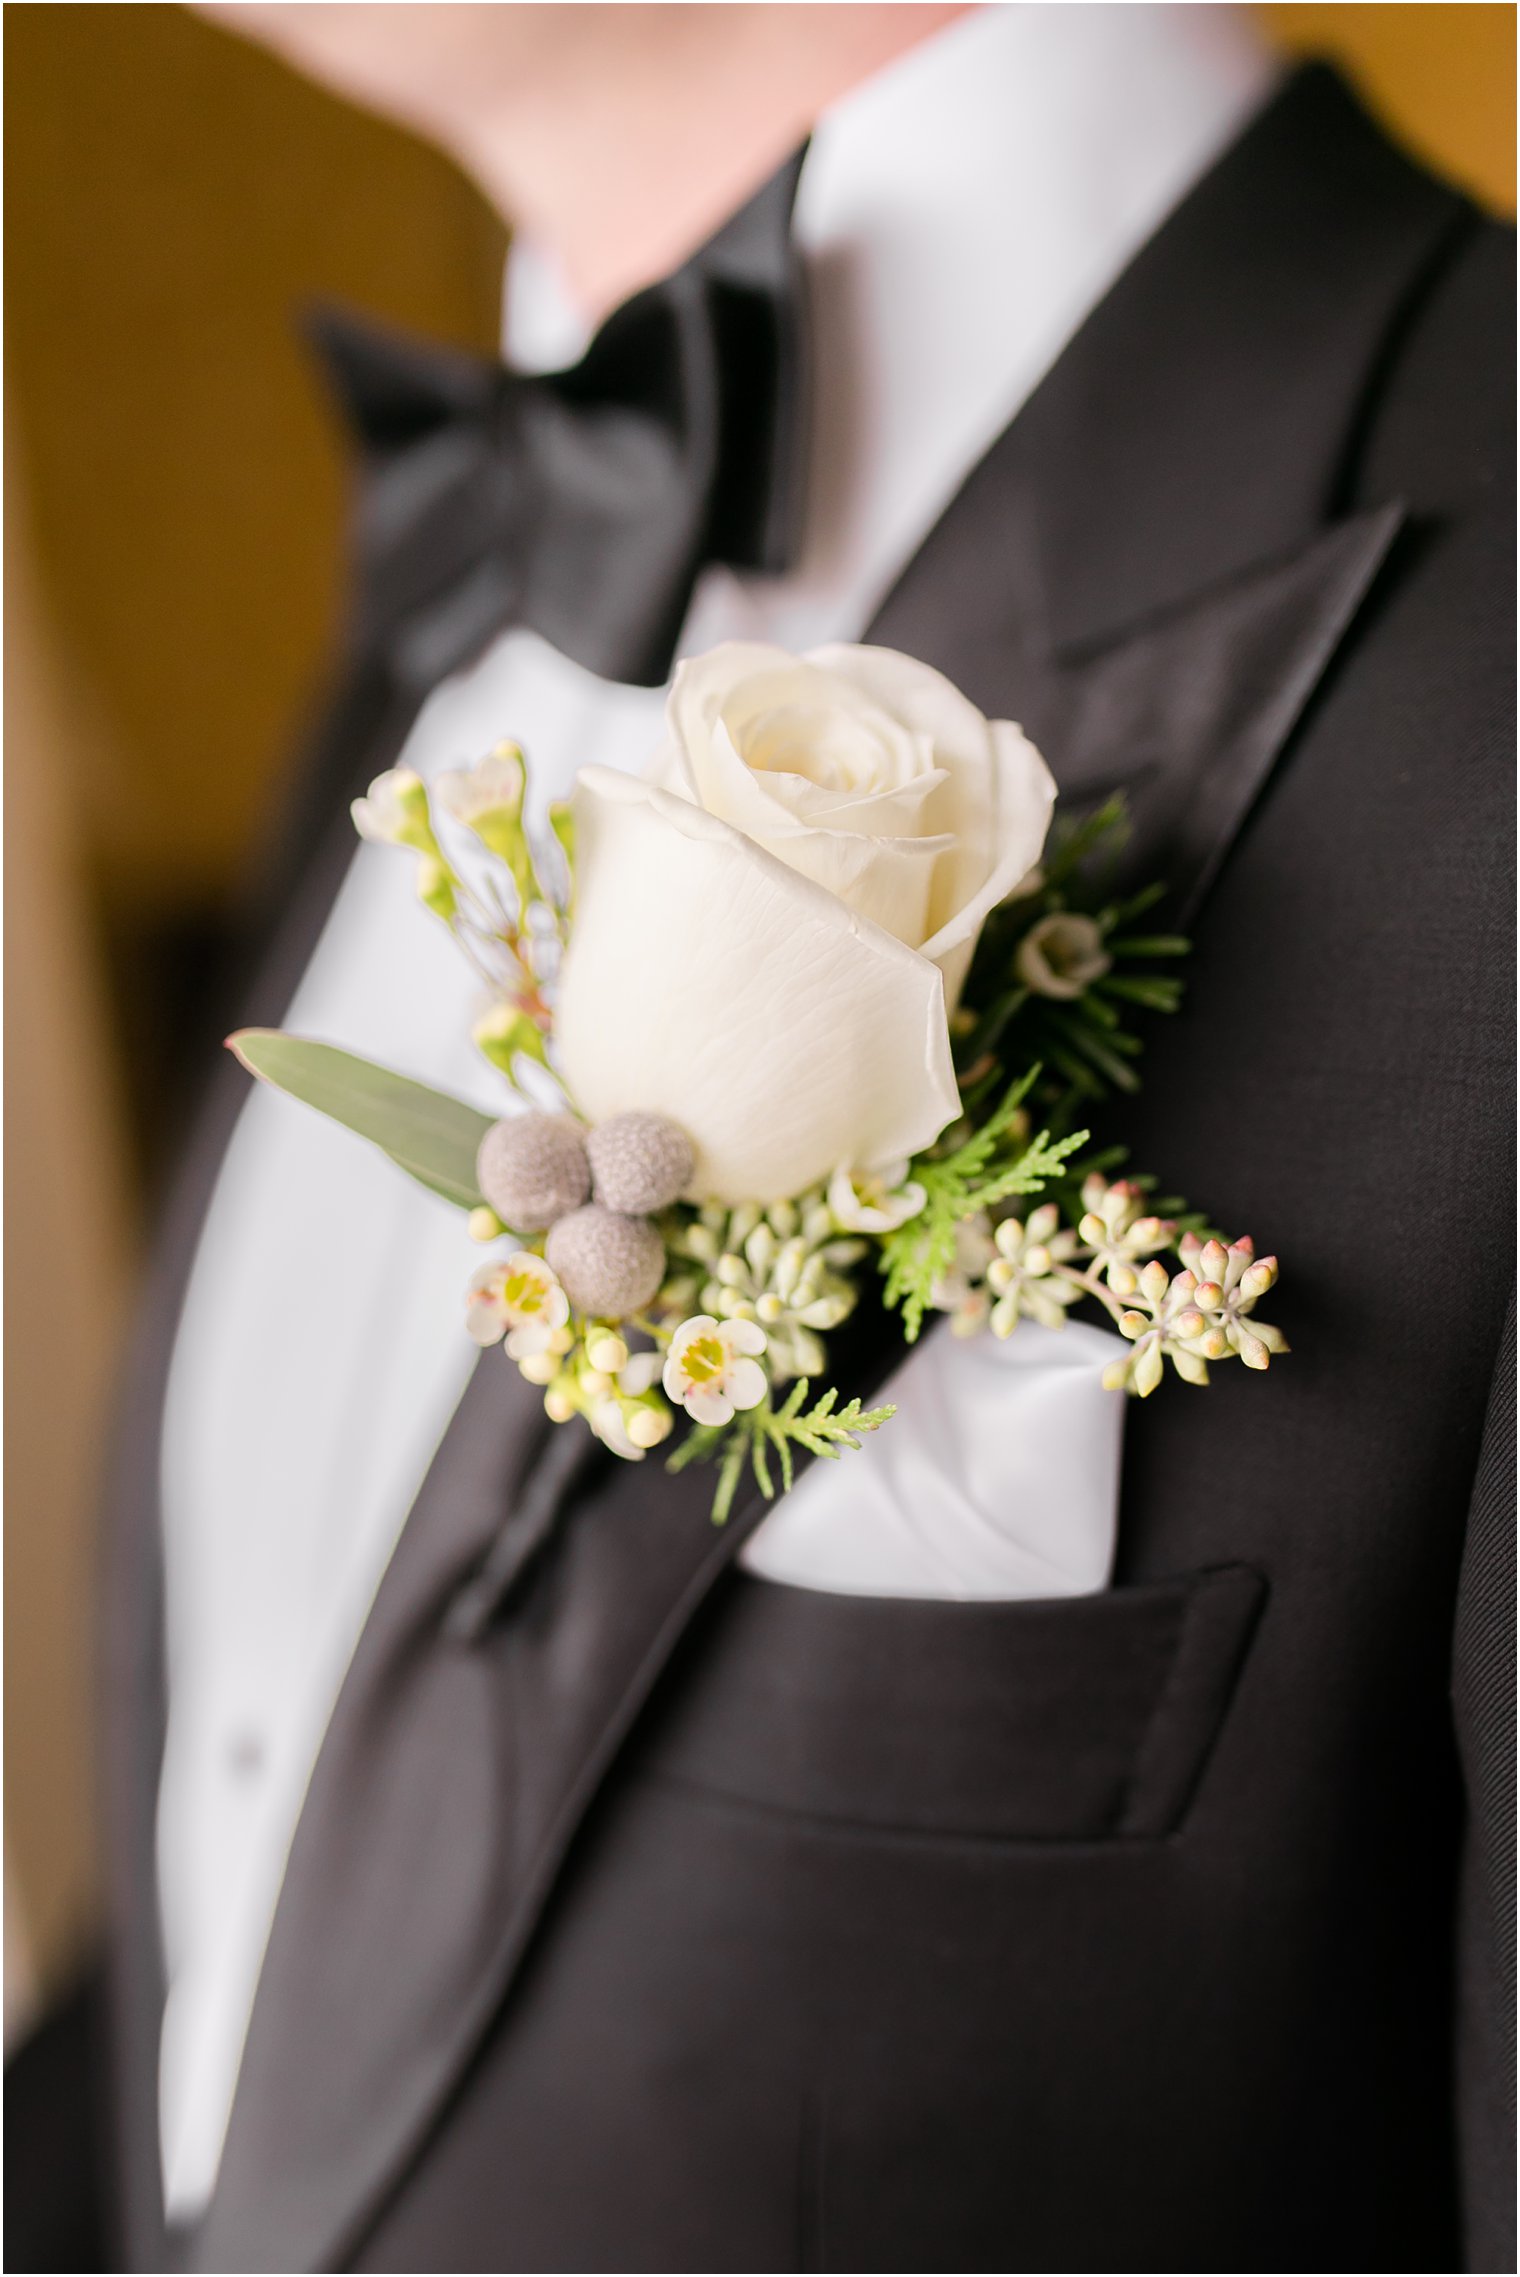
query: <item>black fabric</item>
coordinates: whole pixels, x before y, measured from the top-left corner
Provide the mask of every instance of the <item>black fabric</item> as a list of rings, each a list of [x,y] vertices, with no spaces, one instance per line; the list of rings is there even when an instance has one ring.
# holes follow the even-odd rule
[[[534,1397],[492,1358],[482,1362],[391,1564],[317,1767],[274,1926],[216,2199],[189,2255],[206,2269],[1440,2269],[1494,2266],[1505,2206],[1489,1861],[1501,1853],[1504,1601],[1486,1544],[1501,1490],[1491,1464],[1475,1505],[1453,1723],[1453,1632],[1472,1489],[1511,1270],[1512,288],[1508,238],[1391,151],[1327,72],[1299,76],[1139,257],[963,491],[889,599],[872,635],[943,666],[987,711],[1024,720],[1076,798],[1123,778],[1197,936],[1186,1009],[1156,1032],[1143,1099],[1115,1121],[1141,1161],[1285,1258],[1274,1311],[1298,1349],[1264,1384],[1222,1373],[1203,1399],[1176,1389],[1130,1414],[1116,1589],[1069,1605],[978,1608],[830,1598],[736,1578],[731,1555],[762,1512],[752,1497],[714,1534],[701,1478],[647,1464],[595,1476],[478,1644],[450,1643],[443,1618],[514,1504],[544,1436]],[[121,1883],[139,2082],[152,2081],[141,1833]],[[120,1536],[151,1564],[153,1471],[127,1450]],[[138,1696],[121,1695],[137,1812],[150,1806],[157,1745]],[[866,1335],[851,1380],[878,1381],[884,1356]]]
[[[115,2203],[105,1985],[98,1966],[79,1979],[28,2032],[5,2065],[4,2264],[11,2272],[80,2272],[121,2267],[119,2209]]]
[[[1458,2089],[1465,2190],[1467,2267],[1487,2272],[1515,2267],[1516,1957],[1515,1699],[1516,1501],[1516,1330],[1512,1303],[1496,1372],[1473,1495],[1459,1584],[1453,1690],[1468,1812],[1459,1900]]]

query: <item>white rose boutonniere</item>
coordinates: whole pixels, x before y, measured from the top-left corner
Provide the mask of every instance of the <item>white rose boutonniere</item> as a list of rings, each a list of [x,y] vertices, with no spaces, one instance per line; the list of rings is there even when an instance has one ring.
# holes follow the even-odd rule
[[[1018,726],[986,718],[936,671],[885,649],[830,647],[797,659],[773,647],[731,643],[680,667],[667,706],[668,735],[643,778],[587,767],[541,839],[525,825],[526,760],[509,742],[429,786],[403,767],[379,778],[354,808],[360,835],[410,852],[420,899],[455,935],[487,992],[472,1037],[517,1098],[497,1117],[329,1045],[261,1030],[230,1039],[251,1071],[357,1131],[466,1217],[492,1255],[465,1290],[464,1328],[483,1347],[502,1346],[558,1424],[580,1417],[616,1457],[642,1462],[688,1419],[668,1467],[715,1458],[714,1519],[724,1520],[746,1473],[766,1498],[790,1485],[797,1456],[839,1456],[893,1416],[829,1384],[829,1341],[873,1288],[910,1345],[936,1312],[959,1334],[1059,1328],[1077,1303],[1100,1307],[1126,1341],[1104,1382],[1147,1399],[1169,1375],[1198,1386],[1229,1359],[1261,1372],[1288,1344],[1255,1310],[1278,1281],[1277,1262],[1153,1195],[1150,1179],[1112,1179],[1123,1148],[1086,1153],[1093,1103],[1136,1088],[1137,1013],[1175,1010],[1181,987],[1167,966],[1188,944],[1142,922],[1165,888],[1124,892],[1108,859],[1124,838],[1121,801],[1050,830],[1055,784]]]
[[[1038,863],[1055,795],[1044,760],[1014,724],[987,720],[937,672],[886,650],[830,647],[800,659],[768,647],[732,643],[680,667],[669,702],[669,741],[643,781],[588,767],[576,786],[577,912],[555,1008],[558,1055],[574,1099],[593,1123],[631,1109],[655,1110],[677,1121],[695,1145],[697,1198],[770,1201],[799,1193],[846,1165],[866,1170],[926,1147],[959,1111],[948,1027],[984,918]]]

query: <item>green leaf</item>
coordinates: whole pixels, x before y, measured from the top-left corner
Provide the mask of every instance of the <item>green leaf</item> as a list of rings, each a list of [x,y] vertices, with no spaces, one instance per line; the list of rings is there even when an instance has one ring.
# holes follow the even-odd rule
[[[435,1194],[467,1211],[484,1205],[476,1179],[476,1154],[492,1118],[466,1103],[335,1047],[273,1030],[248,1029],[229,1037],[228,1046],[252,1075],[308,1105],[379,1147],[404,1171]]]
[[[1142,958],[1184,956],[1190,952],[1191,945],[1188,939],[1173,935],[1139,936],[1111,940],[1108,945],[1115,954]]]

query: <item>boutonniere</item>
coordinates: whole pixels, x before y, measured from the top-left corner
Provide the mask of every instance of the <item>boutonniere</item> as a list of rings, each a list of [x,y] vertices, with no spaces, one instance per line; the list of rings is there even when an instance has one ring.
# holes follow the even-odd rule
[[[464,1289],[464,1328],[538,1384],[555,1423],[581,1418],[618,1456],[639,1461],[688,1421],[670,1465],[714,1458],[719,1522],[747,1469],[767,1497],[790,1484],[797,1451],[835,1458],[892,1417],[830,1388],[828,1344],[873,1281],[910,1345],[935,1312],[958,1334],[1061,1326],[1078,1303],[1100,1306],[1130,1345],[1104,1378],[1114,1392],[1150,1396],[1169,1372],[1200,1386],[1220,1360],[1263,1371],[1286,1341],[1254,1313],[1278,1272],[1245,1238],[1229,1243],[1092,1142],[1092,1110],[1137,1086],[1135,1016],[1176,1008],[1183,940],[1144,929],[1160,889],[1109,898],[1103,865],[1124,827],[1117,801],[1074,824],[1055,817],[1052,777],[1017,726],[986,719],[937,672],[889,650],[837,646],[805,657],[736,643],[681,665],[668,704],[668,736],[642,779],[588,767],[540,834],[525,824],[526,759],[512,743],[436,783],[392,769],[353,808],[360,835],[412,852],[422,903],[451,929],[482,981],[475,1042],[514,1096],[499,1119],[331,1046],[264,1030],[230,1039],[247,1068],[380,1145],[402,1169],[460,1208],[485,1255]]]

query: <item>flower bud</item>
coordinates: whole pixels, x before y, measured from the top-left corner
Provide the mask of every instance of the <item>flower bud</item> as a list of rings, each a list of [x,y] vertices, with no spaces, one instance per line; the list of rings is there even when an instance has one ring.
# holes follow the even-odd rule
[[[457,910],[457,897],[453,875],[440,856],[428,853],[419,858],[417,877],[417,894],[420,901],[446,922],[451,921]]]
[[[730,1252],[720,1257],[715,1270],[716,1277],[720,1284],[729,1288],[741,1288],[748,1282],[748,1274],[744,1259]]]
[[[767,1274],[778,1247],[777,1237],[771,1225],[763,1220],[750,1233],[744,1243],[744,1256],[751,1270],[762,1279]]]
[[[1267,1293],[1275,1286],[1280,1274],[1276,1257],[1270,1257],[1250,1266],[1241,1278],[1240,1286],[1242,1297],[1252,1301]]]
[[[1024,1239],[1025,1230],[1022,1222],[1017,1217],[1010,1217],[1000,1222],[994,1232],[994,1243],[1005,1258],[1016,1258]]]
[[[687,1228],[683,1237],[684,1250],[699,1262],[711,1266],[718,1253],[718,1244],[713,1232],[704,1222],[696,1221]]]
[[[1121,1334],[1133,1341],[1145,1334],[1153,1324],[1146,1314],[1131,1310],[1121,1314],[1118,1324]]]
[[[772,1271],[772,1285],[785,1302],[790,1300],[808,1257],[808,1243],[798,1235],[785,1242],[775,1261]]]
[[[568,1390],[557,1385],[546,1393],[544,1404],[545,1411],[551,1422],[558,1424],[568,1422],[577,1412],[575,1400]]]
[[[628,1347],[620,1336],[606,1331],[594,1331],[587,1341],[587,1358],[593,1370],[614,1377],[629,1359]]]
[[[468,1219],[469,1238],[479,1243],[489,1242],[503,1235],[507,1230],[493,1209],[483,1204],[471,1210]]]
[[[780,1297],[772,1291],[767,1291],[758,1300],[756,1306],[756,1316],[762,1325],[770,1326],[780,1319],[786,1309]]]
[[[520,1052],[546,1065],[546,1052],[543,1034],[531,1017],[514,1005],[502,1002],[477,1021],[471,1031],[472,1041],[488,1060],[510,1076],[515,1056]]]
[[[518,1362],[519,1371],[526,1381],[539,1386],[545,1386],[553,1382],[559,1371],[559,1357],[547,1349],[526,1356]]]
[[[1133,1296],[1139,1288],[1139,1276],[1130,1265],[1116,1262],[1108,1269],[1107,1284],[1111,1292],[1122,1300]]]
[[[1140,1286],[1147,1300],[1154,1305],[1160,1304],[1164,1299],[1171,1284],[1165,1266],[1158,1260],[1153,1259],[1145,1265],[1140,1274]]]
[[[1148,1397],[1160,1384],[1164,1370],[1163,1358],[1159,1343],[1153,1342],[1146,1345],[1137,1356],[1134,1365],[1134,1379],[1135,1389],[1142,1398]]]
[[[1212,1283],[1222,1281],[1228,1266],[1228,1253],[1222,1243],[1216,1239],[1211,1239],[1204,1245],[1200,1259],[1200,1268],[1203,1278]]]
[[[636,1408],[627,1418],[626,1426],[629,1437],[635,1446],[648,1451],[659,1444],[670,1435],[674,1419],[669,1409],[645,1405]]]
[[[611,1374],[592,1366],[582,1368],[579,1375],[580,1390],[586,1399],[595,1402],[606,1398],[614,1388],[614,1382]]]

